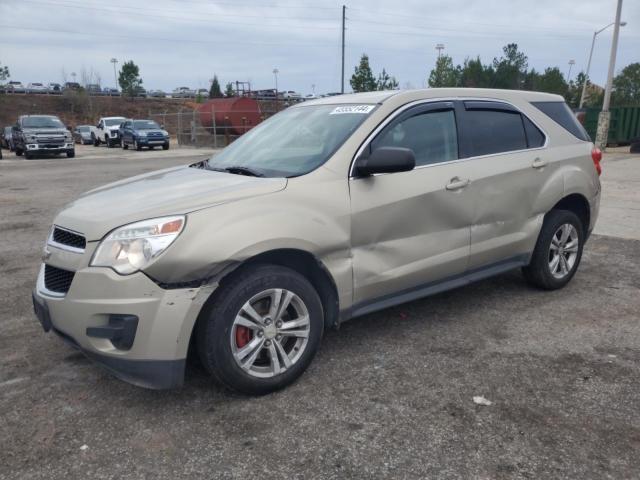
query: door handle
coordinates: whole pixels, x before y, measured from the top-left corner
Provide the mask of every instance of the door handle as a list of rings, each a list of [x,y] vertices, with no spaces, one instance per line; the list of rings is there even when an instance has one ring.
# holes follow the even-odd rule
[[[463,180],[458,177],[453,177],[450,181],[446,186],[445,188],[450,191],[454,191],[457,190],[464,188],[470,183],[470,179],[465,179]]]
[[[539,169],[545,167],[548,163],[547,161],[538,157],[534,159],[532,163],[532,167],[535,169]]]

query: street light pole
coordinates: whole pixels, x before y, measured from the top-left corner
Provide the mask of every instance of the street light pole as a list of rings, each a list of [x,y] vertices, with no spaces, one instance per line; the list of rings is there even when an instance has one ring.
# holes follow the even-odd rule
[[[438,43],[435,48],[438,50],[438,59],[440,59],[441,55],[441,51],[445,48],[444,44],[440,43]]]
[[[116,69],[116,65],[118,61],[116,58],[111,58],[110,62],[113,64],[114,73],[115,87],[116,91],[118,88],[118,83]]]
[[[582,108],[585,100],[586,93],[586,89],[592,58],[596,37],[597,35],[616,23],[612,22],[601,29],[594,32],[590,51],[583,85],[582,90],[579,106],[579,108]],[[620,22],[620,26],[623,27],[626,25],[626,22]]]
[[[567,76],[567,83],[569,83],[571,78],[571,72],[573,65],[575,65],[576,61],[572,59],[568,61],[569,67],[569,68]]]
[[[621,10],[622,6],[622,0],[618,0],[614,25],[614,30],[611,48],[608,73],[602,110],[599,115],[597,132],[596,137],[596,143],[602,150],[606,147],[608,136],[610,117],[610,113],[609,109],[610,103],[612,84],[615,65],[618,42],[620,27]]]
[[[276,67],[275,69],[274,67],[273,72],[275,79],[275,95],[276,109],[276,113],[278,110],[278,75],[279,71]]]

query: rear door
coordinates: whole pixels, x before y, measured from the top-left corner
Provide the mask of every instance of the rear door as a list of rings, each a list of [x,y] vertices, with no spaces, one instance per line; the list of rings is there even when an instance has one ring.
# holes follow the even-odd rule
[[[387,295],[395,295],[419,288],[436,281],[463,273],[467,266],[470,238],[470,225],[473,203],[466,192],[467,181],[464,164],[459,162],[456,114],[453,102],[439,102],[419,105],[406,110],[385,126],[365,148],[366,153],[381,147],[401,147],[413,149],[416,159],[416,168],[411,171],[350,179],[350,188],[352,215],[352,244],[354,287],[354,302],[358,308]]]
[[[542,220],[542,214],[535,211],[534,205],[541,189],[549,177],[554,166],[549,163],[548,152],[545,148],[546,136],[531,120],[510,104],[496,101],[463,101],[460,109],[461,123],[461,138],[468,161],[468,174],[471,180],[467,193],[475,206],[471,225],[471,241],[469,269],[473,270],[505,261],[522,262],[533,249]]]

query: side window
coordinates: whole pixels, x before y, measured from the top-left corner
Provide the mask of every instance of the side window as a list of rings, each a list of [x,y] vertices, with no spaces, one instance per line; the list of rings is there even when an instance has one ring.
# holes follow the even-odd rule
[[[589,136],[566,103],[562,101],[558,102],[554,101],[548,102],[531,102],[531,104],[537,108],[577,138],[584,141],[590,142],[591,140]]]
[[[527,138],[527,143],[529,148],[535,148],[542,147],[545,142],[545,137],[543,133],[526,117],[522,116],[523,121]]]
[[[470,156],[478,156],[525,149],[527,148],[527,141],[523,121],[519,112],[506,110],[472,109],[465,112],[465,119],[471,147]]]
[[[454,110],[441,110],[439,111],[426,111],[393,123],[382,132],[372,143],[372,149],[383,147],[401,147],[413,150],[416,160],[416,166],[438,163],[458,159],[458,143]]]

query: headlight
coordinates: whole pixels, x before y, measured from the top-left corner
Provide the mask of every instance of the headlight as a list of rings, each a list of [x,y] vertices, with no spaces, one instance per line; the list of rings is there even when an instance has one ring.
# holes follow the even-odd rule
[[[138,133],[137,131],[137,135],[140,137],[146,137],[147,135],[147,133],[143,131],[139,131]]]
[[[162,131],[162,132],[165,137],[169,137],[169,133],[167,131],[163,130]]]
[[[67,140],[71,140],[72,138],[72,137],[71,133],[67,132],[65,134],[65,139]]]
[[[91,266],[111,267],[117,272],[124,275],[133,273],[146,267],[172,244],[182,231],[185,223],[185,216],[174,216],[152,219],[134,223],[117,228],[105,237],[101,242],[92,258]]]

